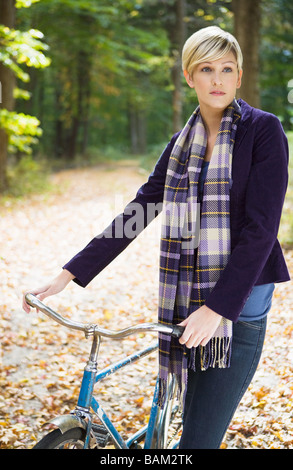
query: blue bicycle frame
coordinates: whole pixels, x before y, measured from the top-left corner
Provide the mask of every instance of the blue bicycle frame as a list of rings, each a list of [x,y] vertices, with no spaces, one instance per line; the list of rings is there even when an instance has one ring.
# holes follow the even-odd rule
[[[127,449],[136,447],[138,442],[145,438],[144,449],[159,448],[166,448],[168,418],[170,411],[170,402],[167,398],[166,404],[163,408],[158,405],[158,380],[156,385],[148,424],[134,434],[126,442],[121,436],[103,409],[93,395],[94,385],[112,374],[146,356],[157,350],[158,344],[156,343],[117,362],[98,372],[95,366],[95,360],[91,358],[84,371],[78,402],[77,407],[78,415],[81,410],[86,410],[92,408],[110,435],[114,443],[116,448]],[[175,386],[174,380],[170,382],[168,393],[173,395]],[[85,447],[87,446],[90,438],[90,426],[88,426]],[[92,349],[91,356],[96,353]],[[97,346],[93,344],[93,349]],[[178,443],[173,446],[176,448]]]

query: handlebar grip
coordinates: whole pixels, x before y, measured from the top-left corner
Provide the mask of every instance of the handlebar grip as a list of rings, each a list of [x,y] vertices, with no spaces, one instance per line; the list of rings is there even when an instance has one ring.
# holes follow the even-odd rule
[[[28,293],[25,296],[26,302],[31,306],[39,310],[58,323],[69,328],[70,328],[86,332],[88,329],[89,325],[71,320],[63,317],[58,313],[53,310],[49,307],[41,302],[35,295]]]
[[[185,327],[176,325],[174,325],[173,328],[172,336],[177,337],[175,338],[180,338],[182,335],[184,331]]]

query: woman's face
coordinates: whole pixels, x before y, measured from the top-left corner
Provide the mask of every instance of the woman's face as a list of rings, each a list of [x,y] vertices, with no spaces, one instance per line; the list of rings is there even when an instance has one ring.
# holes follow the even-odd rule
[[[195,90],[202,110],[216,111],[223,111],[233,100],[237,90],[241,85],[242,70],[238,71],[236,59],[234,53],[230,52],[220,59],[209,62],[204,62],[199,64],[195,67],[191,76],[185,70],[184,74],[188,85]]]

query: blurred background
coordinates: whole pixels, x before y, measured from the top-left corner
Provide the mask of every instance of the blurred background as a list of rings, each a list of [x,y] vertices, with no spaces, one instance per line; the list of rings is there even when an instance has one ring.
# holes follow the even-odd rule
[[[293,5],[291,0],[154,0],[26,0],[0,0],[0,70],[1,92],[0,121],[0,191],[9,190],[9,180],[16,171],[16,179],[27,167],[36,169],[34,163],[46,161],[51,167],[62,167],[83,162],[129,155],[143,155],[153,162],[174,132],[178,131],[194,108],[194,97],[184,84],[180,59],[182,45],[187,37],[202,26],[217,25],[235,34],[244,52],[244,77],[240,96],[250,104],[276,114],[287,132],[293,129]]]

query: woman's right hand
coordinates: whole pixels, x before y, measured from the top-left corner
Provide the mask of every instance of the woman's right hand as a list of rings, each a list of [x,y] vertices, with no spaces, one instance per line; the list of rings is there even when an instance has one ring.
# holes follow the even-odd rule
[[[34,295],[41,301],[45,299],[45,298],[58,293],[62,291],[69,283],[75,276],[65,269],[59,274],[59,275],[48,284],[38,288],[30,290],[25,292],[23,296],[23,308],[26,313],[30,313],[30,307],[25,300],[25,296],[28,292]]]

